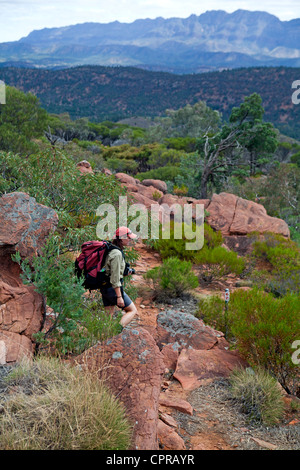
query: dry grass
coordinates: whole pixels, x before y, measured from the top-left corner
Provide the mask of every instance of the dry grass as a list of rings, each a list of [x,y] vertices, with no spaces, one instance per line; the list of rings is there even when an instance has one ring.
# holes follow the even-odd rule
[[[2,403],[0,418],[0,450],[107,450],[128,449],[131,437],[131,429],[122,406],[106,389],[104,385],[95,376],[63,363],[58,359],[40,358],[32,363],[24,361],[5,378],[10,391],[8,396]]]
[[[250,419],[266,425],[274,425],[281,421],[284,414],[284,403],[279,385],[275,379],[262,369],[257,369],[255,372],[251,369],[243,369],[233,372],[230,379],[231,385],[231,392],[234,399],[241,404],[243,411],[248,415]]]

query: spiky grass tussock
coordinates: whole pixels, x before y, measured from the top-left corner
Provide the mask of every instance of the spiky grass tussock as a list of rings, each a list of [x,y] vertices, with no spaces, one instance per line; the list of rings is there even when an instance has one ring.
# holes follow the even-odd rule
[[[125,411],[118,400],[107,390],[103,382],[99,381],[96,376],[62,362],[58,359],[41,357],[33,362],[23,361],[5,378],[10,390],[10,394],[2,403],[0,418],[0,450],[109,450],[128,449],[131,437],[131,427],[126,417]]]

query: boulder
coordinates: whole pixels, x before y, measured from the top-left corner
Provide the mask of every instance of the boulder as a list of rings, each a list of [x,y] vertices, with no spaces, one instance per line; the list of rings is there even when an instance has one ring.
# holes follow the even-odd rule
[[[91,370],[95,371],[102,380],[104,376],[106,383],[110,389],[123,403],[131,420],[133,428],[133,449],[142,450],[158,450],[157,440],[158,408],[160,389],[165,368],[161,354],[153,338],[147,330],[139,327],[135,329],[125,328],[122,333],[101,344],[99,343],[77,358],[76,362]],[[106,377],[104,371],[108,371]]]
[[[260,204],[240,198],[237,199],[235,214],[230,229],[230,234],[245,235],[256,231],[260,233],[269,232],[279,234],[285,237],[290,237],[290,232],[288,226],[283,220],[275,217],[268,216],[265,208]]]
[[[282,235],[286,237],[290,236],[288,225],[282,220],[268,215],[265,208],[261,204],[243,199],[232,194],[224,193],[214,194],[207,209],[209,213],[207,220],[208,223],[213,229],[221,231],[222,235],[227,236],[245,235],[256,231],[260,233],[271,232]]]
[[[181,208],[179,213],[183,220],[184,214],[184,206],[191,206],[192,210],[192,218],[196,220],[200,223],[203,223],[204,215],[204,211],[211,201],[207,199],[201,199],[199,200],[194,198],[188,197],[180,197],[175,195],[169,194],[164,194],[159,200],[159,204],[164,208],[164,212],[169,215],[170,219],[174,219],[174,210],[176,211],[177,207]],[[199,205],[203,205],[203,214],[200,210],[200,220],[199,217],[199,213],[196,208]],[[196,217],[198,213],[198,218]]]
[[[55,229],[58,223],[58,217],[55,211],[43,205],[37,203],[34,198],[25,193],[19,192],[15,192],[3,195],[0,199],[0,217],[1,221],[0,230],[0,249],[10,250],[12,253],[19,251],[22,258],[30,258],[40,254],[40,249],[51,231]]]
[[[163,195],[161,191],[157,189],[153,186],[144,186],[141,184],[134,184],[130,183],[128,184],[124,184],[126,187],[128,192],[141,194],[146,197],[152,200],[153,202],[154,203],[158,201]],[[157,197],[154,196],[157,195]]]
[[[173,310],[168,310],[160,313],[157,316],[157,344],[162,349],[164,354],[168,353],[168,358],[170,358],[170,349],[165,349],[166,345],[171,344],[173,351],[179,353],[182,349],[190,347],[190,348],[204,350],[216,347],[224,348],[226,345],[224,341],[224,334],[215,330],[204,324],[202,320],[197,319],[193,315]],[[172,355],[173,361],[176,355]]]
[[[100,171],[107,176],[111,176],[112,174],[112,173],[109,169],[105,168],[104,168]]]
[[[118,172],[120,173],[116,173],[115,176],[120,182],[126,184],[126,185],[129,184],[135,185],[136,184],[136,180],[135,178],[131,176],[126,174],[127,173]]]
[[[142,184],[146,186],[151,186],[157,189],[163,193],[166,193],[167,191],[167,185],[164,181],[156,179],[146,179],[142,181]]]
[[[79,171],[83,174],[92,174],[94,173],[90,163],[86,160],[82,160],[81,162],[77,163],[77,165],[76,165]]]
[[[246,367],[247,365],[237,352],[233,351],[225,350],[215,348],[207,350],[183,349],[180,354],[174,376],[181,384],[183,389],[190,391],[220,378],[228,377],[233,370],[239,367]]]

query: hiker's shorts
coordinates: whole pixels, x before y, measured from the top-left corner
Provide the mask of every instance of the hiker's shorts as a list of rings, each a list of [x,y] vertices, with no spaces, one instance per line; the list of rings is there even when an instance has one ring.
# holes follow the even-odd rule
[[[117,305],[117,296],[113,287],[109,287],[105,289],[101,289],[102,298],[104,306],[105,307]],[[132,302],[132,301],[129,296],[125,293],[122,287],[119,289],[121,290],[121,294],[123,298],[125,304],[123,308],[128,307]]]

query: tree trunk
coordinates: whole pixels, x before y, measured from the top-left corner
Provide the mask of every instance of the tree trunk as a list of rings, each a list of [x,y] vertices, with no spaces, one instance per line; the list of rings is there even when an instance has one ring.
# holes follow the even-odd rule
[[[211,173],[204,171],[202,174],[201,178],[200,191],[200,198],[203,199],[207,199],[207,187],[209,175]]]

